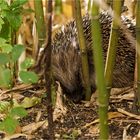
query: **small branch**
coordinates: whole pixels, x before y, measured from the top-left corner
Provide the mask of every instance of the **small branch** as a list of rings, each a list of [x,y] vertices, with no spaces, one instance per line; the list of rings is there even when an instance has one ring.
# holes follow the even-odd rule
[[[23,90],[21,91],[26,90],[36,87],[36,85],[27,85],[21,84],[23,85],[18,85],[18,87],[15,87],[11,89],[3,91],[0,93],[0,96],[4,94],[7,94],[11,92],[19,91]]]
[[[52,93],[51,90],[52,80],[51,65],[51,54],[52,50],[51,45],[52,27],[52,0],[49,0],[48,3],[48,8],[47,6],[48,12],[48,31],[47,40],[47,44],[44,51],[45,55],[44,63],[45,65],[44,72],[45,80],[47,95],[47,104],[48,120],[48,125],[49,137],[51,138],[48,138],[52,140],[56,139],[54,137],[54,132],[53,117],[52,101],[51,94]]]
[[[123,114],[128,116],[129,117],[134,118],[140,120],[140,116],[138,115],[133,114],[124,110],[120,108],[116,109],[119,110],[117,111]]]

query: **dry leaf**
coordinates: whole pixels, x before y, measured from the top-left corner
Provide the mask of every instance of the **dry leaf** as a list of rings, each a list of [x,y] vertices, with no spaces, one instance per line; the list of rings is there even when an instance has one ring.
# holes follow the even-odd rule
[[[23,127],[22,130],[23,133],[30,134],[32,133],[42,126],[46,126],[47,127],[48,126],[48,122],[45,120],[46,121],[41,121],[36,123],[32,123]]]

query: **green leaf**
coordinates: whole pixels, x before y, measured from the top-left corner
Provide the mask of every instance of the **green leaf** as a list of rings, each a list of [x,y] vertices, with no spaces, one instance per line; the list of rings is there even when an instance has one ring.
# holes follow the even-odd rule
[[[7,42],[11,36],[10,32],[11,30],[10,31],[11,28],[9,24],[9,23],[6,18],[2,19],[4,20],[4,24],[2,26],[2,30],[0,32],[0,37],[4,38],[4,40],[5,38]],[[1,45],[2,45],[2,44],[1,43]]]
[[[38,104],[39,103],[41,103],[41,99],[37,97],[31,97],[33,98],[27,97],[26,96],[20,105],[25,108],[29,108],[34,106]]]
[[[4,38],[0,38],[0,46],[6,43],[6,40]]]
[[[16,128],[19,124],[17,120],[13,119],[11,116],[7,116],[5,120],[4,121],[0,123],[0,130],[3,130],[10,134],[13,134],[14,133]]]
[[[9,23],[12,27],[13,29],[17,31],[19,28],[22,22],[22,18],[20,14],[19,16],[19,13],[14,13],[11,11],[7,11],[6,14],[7,19]]]
[[[1,11],[5,9],[8,9],[8,5],[6,1],[5,0],[1,0],[0,3],[0,7]]]
[[[19,75],[22,81],[27,84],[32,83],[37,83],[38,79],[38,75],[36,73],[27,71],[20,71]]]
[[[9,44],[5,44],[1,46],[0,47],[2,48],[2,52],[5,53],[10,53],[11,52],[13,47]]]
[[[5,53],[0,53],[0,65],[2,65],[7,64],[10,60],[9,55]]]
[[[21,69],[27,69],[31,67],[34,63],[34,60],[31,58],[26,58],[21,64]]]
[[[12,77],[11,70],[9,69],[5,69],[1,67],[0,68],[0,87],[4,87],[9,88],[12,86]]]
[[[13,61],[17,61],[20,56],[25,49],[23,45],[14,45],[13,49],[12,50],[12,59]]]
[[[2,28],[2,26],[4,23],[3,19],[0,17],[0,32]]]
[[[0,48],[1,48],[3,53],[8,53],[12,51],[12,46],[9,44],[7,44],[5,39],[4,38],[0,38]]]
[[[27,1],[28,0],[14,0],[12,4],[11,2],[10,8],[12,9],[19,8],[24,5]]]
[[[26,116],[27,115],[27,111],[22,107],[15,107],[14,109],[13,107],[10,113],[10,115],[14,116],[13,117],[17,116],[21,118]]]
[[[6,101],[0,101],[0,113],[7,112],[8,112],[8,110],[10,106],[10,102]]]

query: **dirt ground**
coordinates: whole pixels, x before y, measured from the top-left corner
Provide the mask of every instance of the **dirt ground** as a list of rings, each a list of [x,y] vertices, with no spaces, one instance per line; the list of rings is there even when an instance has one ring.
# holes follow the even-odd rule
[[[86,102],[82,101],[82,102],[78,104],[72,103],[69,99],[65,103],[65,108],[57,110],[58,114],[56,113],[54,125],[54,129],[55,135],[56,140],[66,140],[64,139],[73,140],[94,140],[99,139],[99,130],[98,109],[98,105],[96,101],[93,96],[92,102]],[[109,118],[109,126],[110,140],[136,140],[140,139],[140,116],[135,114],[133,104],[134,96],[134,92],[133,88],[126,88],[124,89],[113,89],[110,99],[108,114]],[[47,111],[47,105],[46,100],[42,98],[41,102],[34,106],[27,109],[29,115],[20,120],[20,126],[15,134],[8,136],[3,133],[0,133],[0,138],[4,140],[8,139],[11,140],[49,140],[48,134]],[[26,89],[26,93],[22,91],[22,97],[29,96],[29,97],[37,95],[32,92]]]

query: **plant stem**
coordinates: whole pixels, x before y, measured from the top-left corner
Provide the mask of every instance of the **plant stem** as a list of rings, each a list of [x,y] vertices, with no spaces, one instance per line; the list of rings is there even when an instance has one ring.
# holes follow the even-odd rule
[[[45,77],[45,81],[47,93],[47,104],[48,120],[48,124],[49,138],[50,140],[54,140],[55,139],[54,136],[54,129],[53,116],[52,101],[52,95],[51,97],[52,93],[51,89],[52,81],[52,77],[51,62],[51,57],[52,49],[51,45],[52,41],[51,42],[52,34],[52,0],[49,0],[48,3],[48,34],[47,38],[48,36],[47,41],[48,41],[46,46],[45,49],[45,57],[46,55],[44,62],[45,66],[44,73]]]
[[[138,100],[138,104],[140,107],[140,49],[139,51],[140,45],[140,0],[137,0],[137,4],[136,15],[136,57],[137,61],[136,59],[137,65],[136,63],[137,67],[137,94],[136,92],[137,96],[136,94]]]
[[[110,37],[109,41],[109,45],[107,55],[106,63],[105,68],[105,72],[106,86],[108,90],[108,92],[109,94],[112,86],[113,74],[113,73],[116,57],[116,50],[118,45],[119,29],[118,20],[120,20],[121,12],[121,10],[122,0],[117,0],[113,1],[113,3],[114,15],[112,24]]]
[[[98,96],[99,108],[99,118],[100,136],[99,140],[104,140],[108,139],[109,135],[108,126],[108,114],[107,116],[108,110],[108,96],[107,92],[106,87],[104,76],[104,63],[102,43],[101,30],[101,26],[99,20],[99,8],[98,4],[94,1],[92,5],[91,17],[92,33],[92,39],[94,43],[93,46],[93,54],[94,58],[93,58],[95,65],[96,80]]]
[[[44,42],[46,35],[46,25],[44,19],[43,7],[42,0],[35,0],[34,2],[35,10],[35,14],[37,23],[37,27],[39,42],[39,47],[42,47],[42,45]]]
[[[82,23],[81,8],[80,4],[80,0],[75,0],[75,15],[77,28],[78,32],[78,36],[80,47],[81,56],[82,66],[82,68],[83,82],[85,93],[85,98],[86,100],[90,100],[91,94],[91,88],[89,78],[89,73],[88,60],[87,55],[86,44],[84,34]]]

